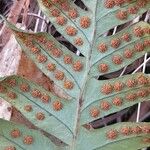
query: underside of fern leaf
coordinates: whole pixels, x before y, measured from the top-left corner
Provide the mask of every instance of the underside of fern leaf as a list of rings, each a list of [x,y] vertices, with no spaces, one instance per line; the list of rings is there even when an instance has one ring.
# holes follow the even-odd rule
[[[128,22],[148,11],[150,4],[149,0],[91,0],[82,0],[87,9],[82,9],[76,5],[72,0],[37,0],[41,9],[55,27],[57,31],[81,53],[80,57],[74,53],[64,45],[58,41],[51,35],[47,33],[31,33],[20,30],[6,20],[6,23],[13,32],[22,49],[28,57],[32,59],[39,69],[48,77],[53,80],[56,85],[66,94],[68,98],[63,98],[59,97],[54,93],[47,91],[42,87],[28,80],[18,76],[12,76],[1,78],[0,83],[0,95],[15,107],[34,125],[55,137],[67,145],[66,147],[55,147],[54,143],[51,148],[45,144],[44,150],[54,149],[79,150],[128,150],[135,150],[150,146],[150,123],[129,123],[131,122],[120,123],[102,128],[98,129],[88,129],[84,126],[95,120],[119,111],[141,102],[150,100],[150,78],[148,74],[138,73],[132,75],[128,75],[108,80],[98,80],[99,76],[117,71],[130,64],[150,51],[150,25],[145,22],[140,22],[130,25],[119,32],[110,36],[106,36],[107,32],[114,27]],[[38,147],[39,142],[34,146],[34,141],[30,144],[28,148],[21,146],[25,144],[7,135],[5,131],[5,126],[3,126],[0,134],[6,142],[6,147],[10,141],[17,150],[19,146],[29,150]],[[0,120],[4,124],[11,126],[11,123]],[[5,150],[16,150],[14,149],[9,149],[1,148]]]

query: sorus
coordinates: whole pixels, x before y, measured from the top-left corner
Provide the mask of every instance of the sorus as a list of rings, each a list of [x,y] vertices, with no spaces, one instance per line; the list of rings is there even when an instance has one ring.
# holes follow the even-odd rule
[[[40,120],[41,121],[45,119],[45,117],[44,113],[40,112],[39,111],[36,115],[37,120]]]
[[[137,37],[141,37],[145,34],[144,33],[141,27],[140,26],[136,26],[133,30],[134,35]]]
[[[108,72],[109,67],[107,66],[109,65],[102,63],[104,64],[99,64],[98,68],[100,72],[104,73]]]
[[[145,48],[143,43],[136,43],[134,46],[135,50],[138,52],[140,52],[144,50],[144,48]]]
[[[80,18],[80,26],[83,28],[88,28],[89,27],[91,23],[91,19],[87,16],[84,16]]]
[[[70,36],[75,36],[77,33],[76,27],[75,29],[73,26],[68,26],[66,29],[66,33]]]
[[[124,57],[128,59],[131,58],[132,58],[133,54],[133,51],[130,49],[125,49],[124,54],[123,52]]]
[[[64,83],[64,87],[67,89],[72,89],[74,85],[73,82],[69,81],[70,80],[65,80]]]
[[[42,94],[41,99],[43,103],[49,103],[50,99],[49,95],[45,94]]]
[[[117,39],[112,39],[111,42],[111,46],[114,48],[118,48],[119,47],[121,43],[120,39],[116,38]]]
[[[24,83],[20,84],[20,90],[23,92],[29,92],[30,88],[28,84],[27,83]]]
[[[121,106],[122,104],[123,103],[121,98],[119,97],[115,97],[112,101],[112,103],[116,106]]]
[[[33,142],[33,137],[29,135],[25,136],[23,140],[24,144],[31,145]]]
[[[110,109],[111,106],[109,102],[107,101],[103,101],[100,103],[100,107],[102,110],[106,110],[106,111]]]
[[[54,17],[58,17],[60,15],[60,11],[58,9],[54,9],[51,11],[51,15]]]
[[[30,112],[33,110],[32,105],[25,105],[24,108],[25,111]]]
[[[94,107],[90,109],[90,116],[94,118],[97,118],[100,114],[100,112],[98,108]]]
[[[55,78],[58,80],[63,80],[64,76],[64,73],[62,71],[56,70],[55,73]]]
[[[63,16],[60,16],[56,18],[56,23],[62,26],[66,24],[67,23],[67,19]]]
[[[128,79],[126,82],[127,87],[131,87],[129,88],[136,86],[137,82],[135,79]]]
[[[125,41],[128,42],[131,40],[131,37],[129,33],[124,33],[121,38]]]
[[[120,130],[121,134],[122,134],[126,136],[127,136],[131,134],[131,128],[129,127],[122,127]]]
[[[56,65],[52,63],[48,63],[47,68],[49,71],[55,71],[56,67]]]
[[[79,60],[75,62],[74,61],[73,67],[74,71],[81,71],[83,69],[83,65]]]
[[[116,17],[121,20],[123,20],[127,19],[128,15],[127,16],[127,11],[120,10],[122,11],[118,11],[116,14]]]
[[[104,84],[101,88],[101,91],[102,93],[107,95],[108,94],[112,93],[113,91],[113,86],[109,83]]]
[[[113,90],[117,92],[122,90],[124,86],[122,82],[115,82],[113,88],[115,89]]]
[[[67,64],[71,64],[72,62],[72,56],[68,54],[67,53],[64,57],[64,63]]]
[[[98,46],[98,50],[103,53],[107,51],[108,48],[106,44],[104,43],[100,43]]]
[[[12,130],[10,134],[12,136],[10,137],[17,138],[21,136],[21,133],[19,129],[16,129]]]
[[[33,89],[31,93],[34,98],[40,98],[41,96],[41,92],[37,89]]]
[[[8,97],[12,99],[16,99],[17,98],[17,94],[13,92],[9,91],[7,94]]]
[[[37,57],[38,62],[41,63],[45,63],[47,60],[47,56],[46,56],[42,54],[38,54]]]
[[[126,95],[126,99],[129,101],[134,101],[137,97],[138,96],[134,93],[130,93]]]
[[[4,150],[15,150],[17,149],[13,146],[7,146],[7,148],[6,146]]]
[[[58,100],[57,100],[53,102],[53,108],[55,111],[59,111],[63,108],[63,104]]]
[[[76,19],[78,17],[78,13],[76,9],[70,9],[68,13],[68,14],[72,19]]]
[[[119,65],[121,64],[123,60],[122,56],[118,55],[116,55],[112,57],[112,60],[114,64]]]
[[[106,133],[106,137],[111,140],[113,140],[117,138],[118,136],[118,131],[114,129],[111,130]]]
[[[137,6],[133,6],[128,8],[128,13],[131,14],[137,14],[138,10],[138,7]]]
[[[78,37],[79,38],[75,38],[74,43],[75,45],[79,46],[83,45],[83,41],[82,38]]]
[[[106,8],[112,8],[116,5],[115,4],[114,0],[105,0],[104,4]]]
[[[51,50],[51,52],[53,56],[58,58],[62,56],[63,54],[62,50],[58,49],[59,48],[55,48]]]

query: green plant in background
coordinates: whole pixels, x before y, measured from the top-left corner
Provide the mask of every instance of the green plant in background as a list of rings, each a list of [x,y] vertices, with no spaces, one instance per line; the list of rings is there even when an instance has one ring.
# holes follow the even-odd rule
[[[144,22],[136,23],[125,28],[121,31],[111,36],[104,36],[104,33],[116,26],[127,22],[142,14],[148,10],[150,5],[149,0],[82,0],[88,10],[81,9],[70,0],[38,0],[39,6],[50,21],[64,37],[68,41],[73,45],[81,52],[82,56],[79,56],[72,52],[65,46],[59,42],[51,35],[47,33],[28,33],[16,28],[14,25],[6,21],[7,25],[11,28],[15,35],[18,42],[27,56],[33,60],[37,66],[42,72],[53,80],[55,84],[63,90],[66,94],[66,98],[62,98],[46,90],[42,87],[28,80],[18,76],[12,76],[1,78],[0,87],[0,96],[4,98],[20,111],[27,119],[37,127],[52,135],[64,143],[57,146],[39,131],[29,129],[11,122],[0,120],[0,150],[53,150],[57,149],[64,150],[134,150],[150,146],[150,123],[132,123],[134,122],[119,123],[99,129],[85,128],[85,125],[97,119],[119,111],[138,103],[148,100],[150,95],[150,80],[149,75],[139,73],[102,81],[97,80],[97,76],[114,72],[130,64],[145,54],[150,51],[150,25]]]

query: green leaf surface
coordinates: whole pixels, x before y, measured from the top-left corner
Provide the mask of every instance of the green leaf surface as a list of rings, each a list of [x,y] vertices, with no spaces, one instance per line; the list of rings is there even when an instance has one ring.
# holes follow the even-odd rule
[[[93,49],[91,61],[92,62],[91,65],[90,75],[93,76],[98,76],[100,73],[100,75],[113,72],[118,70],[130,64],[142,56],[147,52],[150,52],[149,46],[144,46],[144,49],[140,51],[137,51],[135,47],[136,44],[139,43],[144,43],[144,41],[149,40],[150,40],[150,35],[148,34],[143,34],[143,36],[141,37],[136,37],[133,32],[136,27],[140,27],[142,29],[146,28],[150,28],[150,26],[148,23],[140,22],[138,23],[133,25],[115,34],[115,35],[103,37],[100,37],[97,39]],[[115,48],[111,47],[111,41],[114,39],[120,39],[120,44],[118,48]],[[99,65],[101,64],[107,64],[108,66],[108,71],[104,72],[100,72],[99,69]],[[106,52],[100,52],[98,48],[98,46],[102,44],[103,43],[104,45],[105,43],[108,48]],[[113,57],[115,56],[120,56],[122,60],[123,61],[119,64],[115,64],[113,61]],[[129,34],[130,38],[130,41],[128,42],[125,41],[120,38],[126,33]],[[126,58],[125,54],[124,54],[126,50],[128,50],[133,53],[131,57],[130,58]]]
[[[7,22],[8,26],[15,32],[16,38],[22,49],[26,54],[29,58],[31,58],[40,70],[49,77],[53,80],[54,80],[56,85],[63,89],[66,93],[72,97],[76,97],[79,95],[80,89],[83,83],[82,82],[84,77],[84,73],[86,69],[85,60],[85,58],[76,55],[61,44],[51,35],[46,33],[36,33],[36,34],[24,32],[23,31],[18,29],[14,26],[11,23]],[[73,68],[73,63],[74,63],[78,62],[79,60],[82,65],[81,71],[75,71]],[[67,65],[64,61],[64,57],[68,55],[72,57],[72,63]],[[63,72],[64,76],[63,79],[57,79],[55,76],[57,70]],[[71,81],[73,85],[72,89],[66,89],[64,85],[66,81]],[[61,50],[62,55],[60,57],[56,57],[53,53],[53,52],[56,48],[57,49]],[[40,55],[44,55],[48,59],[44,62],[40,63],[37,57]],[[53,71],[48,70],[47,67],[49,63],[51,63],[55,65],[55,70]],[[39,52],[35,53],[34,54],[32,49],[36,49],[35,48],[39,50]],[[45,42],[40,42],[38,39],[42,40],[43,38]],[[51,48],[47,45],[52,45],[51,44],[55,45]]]
[[[125,150],[130,149],[128,150],[138,149],[150,146],[150,143],[148,142],[144,142],[145,140],[143,139],[148,139],[150,138],[150,134],[145,133],[145,128],[150,128],[150,124],[148,123],[133,123],[128,122],[124,123],[118,123],[114,125],[110,125],[110,126],[99,129],[95,129],[87,130],[83,128],[80,130],[82,130],[79,136],[78,143],[78,150],[85,150],[83,149],[90,150],[121,150],[119,149]],[[117,131],[117,136],[114,136],[117,138],[111,139],[109,139],[107,135],[111,130],[115,131],[113,130]],[[128,135],[126,135],[122,133],[122,129],[127,127],[130,131]],[[131,131],[138,127],[140,130],[140,132],[138,134]]]
[[[103,0],[101,1],[97,1],[97,10],[96,17],[96,37],[100,36],[101,35],[107,31],[121,24],[123,24],[132,20],[137,17],[141,15],[148,10],[149,10],[150,6],[150,2],[148,1],[146,5],[142,7],[142,4],[141,6],[137,6],[137,3],[141,1],[135,0],[131,0],[131,2],[130,3],[126,3],[120,6],[115,6],[112,8],[106,8],[105,5],[105,1],[107,0]],[[127,13],[127,18],[121,20],[116,17],[116,14],[120,11],[126,11]],[[129,8],[136,8],[134,7],[138,7],[136,13],[129,13]]]
[[[70,144],[73,135],[74,125],[74,116],[76,112],[75,111],[74,107],[76,107],[76,102],[74,99],[68,100],[63,99],[56,96],[50,92],[49,92],[45,90],[40,86],[30,81],[20,77],[16,76],[11,76],[7,78],[6,78],[0,82],[1,86],[6,88],[5,92],[0,92],[0,96],[6,100],[19,110],[25,117],[35,125],[40,128],[53,135],[58,137],[60,139],[68,144],[69,142]],[[57,101],[61,102],[62,107],[63,108],[57,111],[55,110],[53,104]],[[22,84],[26,84],[30,87],[28,92],[24,92],[20,89]],[[35,89],[40,91],[41,95],[40,97],[33,97],[33,90],[36,90]],[[39,112],[43,113],[45,117],[43,120],[38,120],[36,116]],[[41,98],[43,94],[49,96],[49,102],[43,102]],[[33,106],[32,107],[32,111],[26,111],[25,106],[29,105]],[[13,99],[10,94],[10,92],[16,93],[16,97]],[[12,87],[9,83],[14,81],[15,79],[16,85]]]
[[[84,96],[85,101],[84,101],[82,109],[81,120],[81,124],[84,124],[92,121],[99,118],[106,116],[115,112],[117,112],[133,105],[144,101],[150,100],[149,90],[150,86],[150,79],[148,75],[145,75],[141,73],[137,73],[133,75],[128,75],[121,77],[113,79],[107,80],[108,81],[102,80],[104,81],[99,81],[93,78],[88,82],[86,88]],[[95,118],[90,115],[90,112],[92,108],[96,108],[100,111],[100,115],[99,115],[96,117]],[[108,85],[107,84],[111,85],[111,87],[112,91],[110,93],[106,94],[102,92],[104,85]],[[122,99],[121,100],[121,105],[117,106],[113,104],[113,100],[116,98]],[[106,107],[106,111],[101,105],[102,102],[106,102],[109,103],[109,107],[105,106],[103,107]],[[129,87],[127,86],[129,81],[132,81],[136,83],[133,87]],[[127,96],[131,94],[136,94],[135,99],[128,99]],[[118,90],[118,82],[119,83],[119,86],[121,82],[121,86],[120,91],[115,91],[116,87]],[[145,92],[147,93],[142,96],[137,94],[144,91]],[[144,84],[139,83],[145,81],[147,82],[149,83]]]
[[[11,146],[15,147],[16,149],[17,150],[42,150],[40,149],[49,150],[56,150],[58,149],[48,138],[43,135],[38,131],[32,130],[27,128],[22,125],[17,124],[12,122],[10,122],[0,119],[0,140],[1,138],[0,146],[0,150],[4,150],[6,147]],[[24,141],[25,137],[27,137],[28,136],[32,136],[33,141],[32,144],[25,144]],[[15,130],[20,131],[20,136],[17,138],[12,137],[12,135],[11,133]]]
[[[41,9],[47,17],[48,17],[50,21],[57,29],[68,41],[76,46],[82,54],[86,56],[88,55],[88,51],[90,47],[90,43],[92,40],[91,32],[92,34],[94,31],[94,21],[92,17],[92,13],[90,11],[86,11],[82,9],[81,8],[76,6],[71,0],[67,1],[68,4],[66,5],[69,5],[70,9],[74,9],[77,10],[78,14],[79,17],[75,18],[76,19],[71,19],[67,12],[59,7],[60,6],[56,4],[58,3],[53,3],[52,7],[49,8],[49,7],[44,6],[43,2],[42,4],[42,0],[38,0],[39,5]],[[67,23],[65,25],[61,26],[58,24],[57,25],[56,18],[58,18],[51,15],[51,11],[53,10],[56,9],[60,11],[60,16],[64,16],[67,20]],[[91,20],[91,24],[89,28],[85,29],[80,26],[80,17],[82,17],[84,16],[88,16]],[[70,26],[74,27],[77,31],[77,32],[76,36],[69,36],[66,32],[66,27],[67,27]],[[82,46],[78,46],[74,44],[75,38],[76,38],[78,37],[82,38],[84,43],[83,44]],[[50,4],[50,1],[49,2]]]

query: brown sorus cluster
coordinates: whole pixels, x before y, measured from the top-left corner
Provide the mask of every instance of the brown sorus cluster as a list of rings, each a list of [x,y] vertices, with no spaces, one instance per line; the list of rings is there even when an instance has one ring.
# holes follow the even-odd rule
[[[70,36],[75,36],[77,33],[76,27],[75,29],[73,26],[67,26],[66,29],[66,33]]]
[[[128,11],[129,14],[137,14],[138,10],[138,7],[136,6],[131,6],[133,7],[129,7],[127,11]]]
[[[7,94],[8,97],[12,99],[16,99],[17,98],[17,94],[13,92],[9,91]]]
[[[144,33],[141,27],[140,26],[136,26],[133,30],[134,35],[137,37],[142,37]]]
[[[121,11],[123,10],[119,11],[116,13],[116,17],[121,20],[123,20],[127,19],[128,15],[127,17],[127,11]]]
[[[33,110],[32,105],[25,105],[24,108],[25,111],[30,112]]]
[[[101,88],[101,91],[102,93],[107,95],[108,94],[109,94],[113,92],[113,88],[111,84],[109,83],[104,84]]]
[[[74,61],[73,67],[74,71],[81,71],[83,69],[83,65],[79,60],[75,62]]]
[[[64,63],[67,64],[71,64],[73,59],[71,55],[67,54],[64,56]]]
[[[114,48],[118,48],[119,47],[121,43],[120,39],[116,38],[117,39],[112,39],[111,42],[111,46]]]
[[[52,63],[48,63],[47,68],[49,71],[55,71],[56,67],[56,65]]]
[[[140,97],[145,97],[149,95],[149,92],[148,91],[143,89],[144,90],[140,90],[137,92],[137,96]]]
[[[30,88],[28,84],[27,83],[24,83],[20,84],[20,90],[23,92],[29,92]]]
[[[72,19],[76,19],[78,17],[78,13],[76,9],[70,9],[68,13],[68,14]]]
[[[126,99],[129,101],[134,101],[137,97],[138,96],[134,93],[130,93],[126,95]]]
[[[110,109],[111,105],[108,101],[104,101],[100,103],[100,107],[101,109],[106,111]]]
[[[0,85],[0,93],[5,93],[6,92],[6,88],[4,86]]]
[[[123,38],[121,39],[127,42],[131,41],[131,37],[129,33],[124,33],[121,38]]]
[[[58,80],[63,80],[64,78],[64,73],[62,71],[56,70],[55,73],[55,78]]]
[[[20,137],[21,135],[21,133],[19,129],[16,129],[12,130],[10,134],[11,134],[11,137],[16,138]]]
[[[65,80],[64,83],[64,87],[67,89],[72,89],[74,86],[73,82],[69,81],[70,80]]]
[[[60,15],[60,11],[58,9],[54,9],[51,11],[51,15],[54,17],[58,17]]]
[[[23,140],[24,144],[31,145],[33,142],[33,137],[29,135],[25,136]]]
[[[53,102],[53,108],[55,111],[59,111],[63,108],[63,104],[58,100],[57,100]]]
[[[61,57],[63,54],[62,50],[58,49],[59,48],[55,48],[51,50],[52,55],[57,58]]]
[[[143,131],[142,130],[139,126],[134,126],[136,127],[132,127],[132,133],[135,134],[139,134]]]
[[[138,52],[140,52],[144,50],[144,48],[145,48],[143,43],[136,43],[134,46],[135,50]]]
[[[107,72],[109,68],[108,65],[103,63],[104,64],[100,64],[98,67],[99,71],[103,73],[106,73]]]
[[[9,79],[6,81],[9,86],[12,87],[16,86],[17,83],[15,79]]]
[[[78,46],[82,46],[83,45],[83,41],[82,38],[78,37],[79,38],[75,38],[74,43],[74,44]]]
[[[119,97],[115,97],[112,101],[112,103],[116,106],[121,106],[122,104],[123,103],[121,98]]]
[[[130,88],[136,86],[137,82],[135,79],[128,79],[126,82],[126,86]]]
[[[66,24],[67,23],[67,19],[63,16],[58,16],[56,19],[56,23],[62,26]]]
[[[100,43],[98,46],[98,50],[102,53],[106,52],[107,50],[108,49],[106,44],[104,43]]]
[[[133,51],[130,49],[125,49],[124,54],[123,54],[125,58],[130,59],[128,58],[132,58],[133,54]]]
[[[100,112],[98,108],[94,107],[90,109],[90,116],[94,118],[97,118],[100,114]]]
[[[49,95],[45,94],[42,94],[41,99],[43,103],[49,103],[50,99]]]
[[[4,150],[15,150],[17,149],[13,146],[7,146],[7,148],[6,146]]]
[[[37,89],[33,89],[31,93],[34,98],[38,98],[41,97],[41,92]]]
[[[137,77],[138,84],[143,85],[150,83],[149,82],[148,78],[147,78],[142,75],[141,75]]]
[[[116,55],[112,57],[112,60],[114,64],[119,65],[121,64],[123,60],[122,56],[118,55]]]
[[[80,25],[81,27],[86,29],[87,28],[89,27],[91,23],[91,19],[87,16],[84,16],[80,18]]]
[[[117,92],[122,90],[124,86],[122,82],[115,82],[114,85],[113,89],[114,87],[114,91],[116,91]]]
[[[114,129],[111,130],[106,133],[106,135],[108,139],[113,140],[117,138],[118,136],[118,131]]]
[[[37,57],[38,62],[41,63],[45,63],[47,60],[47,56],[46,56],[42,54],[38,54]]]
[[[116,5],[115,4],[114,0],[105,0],[104,4],[106,8],[112,8]]]
[[[40,120],[41,121],[45,119],[45,117],[44,113],[40,112],[39,111],[36,115],[37,120]]]
[[[121,134],[125,135],[126,136],[130,135],[132,132],[131,128],[129,127],[122,127],[120,130]]]

